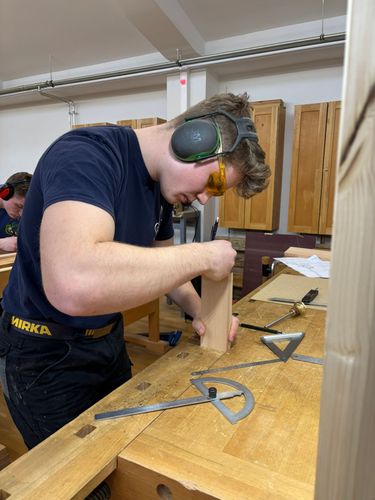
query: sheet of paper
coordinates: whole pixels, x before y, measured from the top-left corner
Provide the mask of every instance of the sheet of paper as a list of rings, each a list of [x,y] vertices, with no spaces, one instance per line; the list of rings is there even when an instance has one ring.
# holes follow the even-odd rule
[[[295,270],[301,274],[308,277],[312,277],[329,278],[330,274],[330,262],[321,260],[318,256],[314,255],[308,258],[295,258],[291,257],[279,258],[274,259],[281,262],[285,265]]]

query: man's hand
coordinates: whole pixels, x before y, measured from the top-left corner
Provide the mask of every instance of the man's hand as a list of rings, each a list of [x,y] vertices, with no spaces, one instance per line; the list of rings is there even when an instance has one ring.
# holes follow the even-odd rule
[[[237,334],[238,328],[240,323],[237,317],[233,316],[232,317],[231,323],[228,335],[228,341],[233,342]],[[199,318],[194,318],[192,322],[192,325],[195,331],[201,336],[203,336],[205,332],[205,326],[201,319]]]
[[[235,260],[237,253],[233,248],[230,242],[223,240],[215,240],[201,244],[206,247],[208,260],[208,268],[206,272],[201,273],[208,278],[215,281],[220,281],[229,275],[235,263]]]
[[[4,251],[5,252],[13,252],[17,251],[17,237],[15,236],[10,236],[12,237],[1,238],[0,241],[0,250]]]

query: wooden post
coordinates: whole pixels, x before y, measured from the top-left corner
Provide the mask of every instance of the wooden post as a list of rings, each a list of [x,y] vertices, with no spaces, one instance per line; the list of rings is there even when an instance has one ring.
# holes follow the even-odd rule
[[[202,276],[202,288],[201,292],[202,298],[202,318],[206,327],[205,335],[201,339],[201,347],[208,348],[223,352],[227,351],[229,347],[228,336],[232,315],[233,274],[231,273],[228,277],[220,281],[212,281]]]
[[[375,263],[374,255],[375,239],[375,33],[373,26],[375,15],[375,0],[350,0],[348,18],[349,29],[345,62],[343,110],[340,129],[338,177],[333,238],[332,269],[327,323],[326,360],[322,391],[322,399],[315,499],[319,500],[336,499],[345,500],[354,499],[369,500],[374,498],[375,486],[374,464],[375,460]]]

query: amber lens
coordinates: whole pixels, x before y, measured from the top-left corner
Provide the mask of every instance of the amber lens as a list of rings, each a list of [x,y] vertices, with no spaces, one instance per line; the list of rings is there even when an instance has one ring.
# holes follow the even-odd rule
[[[206,192],[212,196],[221,196],[225,193],[226,189],[226,183],[225,166],[223,161],[221,157],[218,158],[219,164],[219,172],[214,172],[210,174],[206,187]]]

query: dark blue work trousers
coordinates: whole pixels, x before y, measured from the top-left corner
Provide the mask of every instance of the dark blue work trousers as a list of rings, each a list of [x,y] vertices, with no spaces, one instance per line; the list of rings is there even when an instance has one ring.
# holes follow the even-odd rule
[[[96,339],[86,337],[81,334],[67,340],[36,338],[15,331],[3,320],[0,329],[0,378],[8,408],[17,427],[21,433],[28,448],[32,448],[119,386],[131,378],[131,363],[127,354],[124,339],[122,316],[108,335]]]

